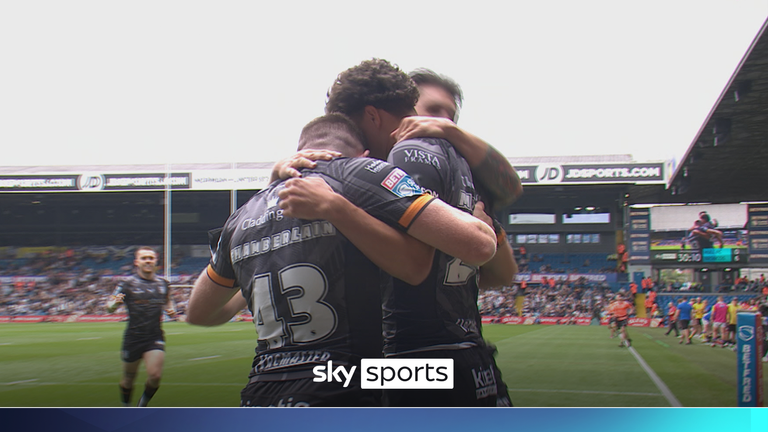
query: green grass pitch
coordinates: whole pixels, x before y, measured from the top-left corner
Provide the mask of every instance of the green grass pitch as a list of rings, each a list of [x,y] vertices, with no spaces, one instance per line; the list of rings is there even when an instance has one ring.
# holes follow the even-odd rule
[[[669,401],[628,349],[618,347],[618,339],[610,339],[608,328],[600,326],[540,326],[488,325],[484,327],[485,337],[495,343],[500,351],[496,361],[502,372],[514,404],[521,407],[664,407],[671,406]],[[119,407],[118,384],[121,371],[119,352],[124,323],[86,324],[62,323],[0,324],[0,407]],[[232,323],[212,328],[202,328],[180,323],[165,323],[167,350],[162,384],[151,405],[157,407],[233,407],[239,405],[239,391],[245,384],[255,345],[255,332],[252,323]],[[668,388],[683,407],[736,407],[736,354],[730,350],[696,343],[692,346],[680,345],[674,336],[664,336],[665,328],[629,328],[634,349]],[[142,367],[134,394],[134,404],[139,398],[145,377]],[[764,381],[765,395],[768,389]]]

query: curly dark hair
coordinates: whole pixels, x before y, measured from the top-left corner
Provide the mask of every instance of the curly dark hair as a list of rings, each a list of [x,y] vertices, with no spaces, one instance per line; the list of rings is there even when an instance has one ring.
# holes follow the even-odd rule
[[[408,74],[417,85],[433,85],[441,88],[448,92],[453,97],[456,104],[457,108],[461,108],[463,101],[463,93],[458,83],[452,79],[444,75],[439,74],[427,68],[418,68]]]
[[[326,114],[338,112],[353,118],[364,111],[365,106],[372,106],[386,111],[394,115],[404,116],[412,113],[419,96],[418,88],[408,75],[397,67],[386,60],[374,58],[363,62],[339,74],[336,80],[327,93],[328,98],[325,109]]]

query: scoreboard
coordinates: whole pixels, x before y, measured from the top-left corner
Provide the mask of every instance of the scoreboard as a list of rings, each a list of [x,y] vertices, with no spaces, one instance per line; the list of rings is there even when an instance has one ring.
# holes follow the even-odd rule
[[[712,263],[733,264],[746,264],[748,260],[748,254],[745,250],[737,248],[706,248],[698,250],[660,251],[652,251],[651,256],[652,263],[659,264],[708,264]]]

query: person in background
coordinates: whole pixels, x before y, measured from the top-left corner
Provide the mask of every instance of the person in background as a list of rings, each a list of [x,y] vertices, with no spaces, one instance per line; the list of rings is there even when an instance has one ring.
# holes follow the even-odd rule
[[[722,295],[717,298],[717,303],[712,308],[711,322],[712,324],[712,334],[713,338],[711,342],[711,346],[714,347],[717,345],[724,347],[728,338],[727,335],[728,305],[724,300]]]
[[[695,301],[692,305],[692,315],[691,326],[692,324],[691,332],[689,336],[690,341],[695,335],[703,333],[702,322],[703,316],[706,310],[707,305],[707,301],[702,299],[701,297],[697,297]]]
[[[680,334],[677,323],[677,308],[674,302],[669,302],[667,314],[668,324],[668,331],[664,334],[668,336],[674,329],[675,333],[675,336],[679,338]]]
[[[123,406],[129,406],[134,383],[140,364],[144,360],[147,376],[144,391],[138,403],[138,407],[146,407],[158,389],[162,375],[165,355],[165,341],[161,323],[164,310],[170,316],[175,315],[175,308],[170,292],[168,281],[157,276],[157,255],[153,248],[143,246],[136,249],[134,262],[136,273],[128,279],[120,282],[109,299],[107,310],[112,314],[123,302],[128,310],[129,320],[124,335],[121,353],[123,364],[123,373],[120,383],[120,396]]]
[[[692,344],[692,343],[689,337],[689,328],[691,317],[692,306],[686,297],[681,297],[678,301],[676,321],[678,322],[680,328],[682,333],[682,337],[679,343]]]
[[[617,301],[613,304],[612,311],[613,314],[616,318],[616,326],[620,334],[621,340],[619,347],[627,346],[627,348],[631,347],[631,340],[627,332],[629,316],[633,312],[633,307],[627,298],[619,297]]]
[[[740,309],[737,298],[734,296],[731,301],[728,305],[727,316],[727,339],[724,344],[724,348],[726,345],[732,347],[735,352],[736,342],[736,337],[737,319],[738,313]]]

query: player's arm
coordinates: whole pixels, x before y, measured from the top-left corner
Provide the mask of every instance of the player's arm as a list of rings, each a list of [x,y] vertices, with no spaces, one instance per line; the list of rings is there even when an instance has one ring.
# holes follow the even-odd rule
[[[691,233],[697,237],[701,237],[707,239],[711,236],[707,233],[707,232],[699,228],[697,228],[691,231]]]
[[[485,211],[485,204],[481,201],[475,205],[474,216],[480,219],[494,229],[497,240],[497,246],[495,256],[480,268],[479,288],[483,289],[504,286],[509,286],[514,282],[514,278],[518,271],[518,267],[512,249],[507,240],[506,234],[500,225],[494,224],[493,220]]]
[[[121,283],[110,296],[107,303],[107,309],[108,313],[112,313],[124,302],[125,294]]]
[[[455,257],[470,265],[482,266],[491,260],[496,252],[496,236],[493,231],[485,222],[438,199],[433,198],[431,202],[411,224],[407,232],[416,238],[451,256]]]
[[[229,285],[229,281],[217,275],[209,265],[201,274],[196,281],[191,294],[187,309],[186,321],[190,324],[204,326],[214,326],[226,323],[240,311],[248,305],[242,295],[238,295],[240,290]]]
[[[169,285],[167,285],[168,298],[165,307],[165,313],[170,317],[174,317],[176,314],[176,310],[175,303],[173,299]]]
[[[509,205],[522,195],[523,189],[520,179],[514,168],[500,152],[478,137],[460,128],[452,121],[444,118],[413,116],[404,118],[397,130],[392,133],[398,142],[409,138],[424,137],[444,138],[450,142],[467,161],[472,171],[474,179],[486,189],[492,202],[500,206]]]
[[[344,197],[336,193],[320,177],[288,180],[284,189],[279,192],[280,204],[287,216],[305,219],[325,219],[332,223],[372,261],[390,274],[411,284],[418,284],[428,275],[433,256],[433,247],[463,260],[468,263],[478,265],[489,260],[495,252],[495,238],[492,231],[483,222],[428,195],[423,195],[414,201],[398,222],[410,236],[400,232],[355,206]]]
[[[427,276],[431,267],[434,249],[411,236],[395,229],[367,213],[336,192],[319,176],[300,179],[292,179],[287,181],[284,189],[279,192],[280,204],[285,216],[303,219],[323,219],[329,221],[367,257],[384,271],[397,278],[415,285],[421,283]]]
[[[305,168],[316,168],[316,160],[330,160],[336,157],[342,157],[341,153],[332,150],[316,149],[304,149],[275,163],[271,172],[270,183],[280,179],[286,179],[294,177],[301,177],[300,169]]]
[[[450,178],[454,173],[448,171],[455,169],[463,169],[459,165],[451,166],[450,157],[443,152],[439,147],[419,140],[403,141],[395,147],[387,159],[390,163],[403,169],[422,187],[430,191],[438,197],[444,196],[448,197],[457,192],[452,188],[461,186],[452,184]],[[494,232],[488,225],[471,215],[440,201],[444,205],[464,214],[455,216],[464,221],[461,225],[457,224],[440,227],[437,232],[429,231],[429,227],[425,227],[427,235],[436,235],[436,238],[424,239],[415,234],[415,231],[409,230],[409,234],[416,236],[426,243],[434,246],[443,252],[471,265],[482,265],[491,259],[493,255],[486,255],[487,250],[483,248],[490,244],[495,253],[496,238],[494,234],[491,238],[485,236]],[[428,153],[436,158],[435,163],[426,164],[415,160],[408,155],[412,151]],[[453,231],[457,229],[467,231],[463,234],[472,235],[482,232],[482,238],[469,239],[465,237],[457,239],[443,234],[462,235]],[[460,202],[456,207],[462,207],[467,211],[471,211],[475,201],[468,199]],[[469,194],[468,190],[460,190],[462,194]],[[471,246],[479,249],[461,249]],[[422,223],[428,219],[420,217]],[[473,243],[479,240],[482,244]]]

